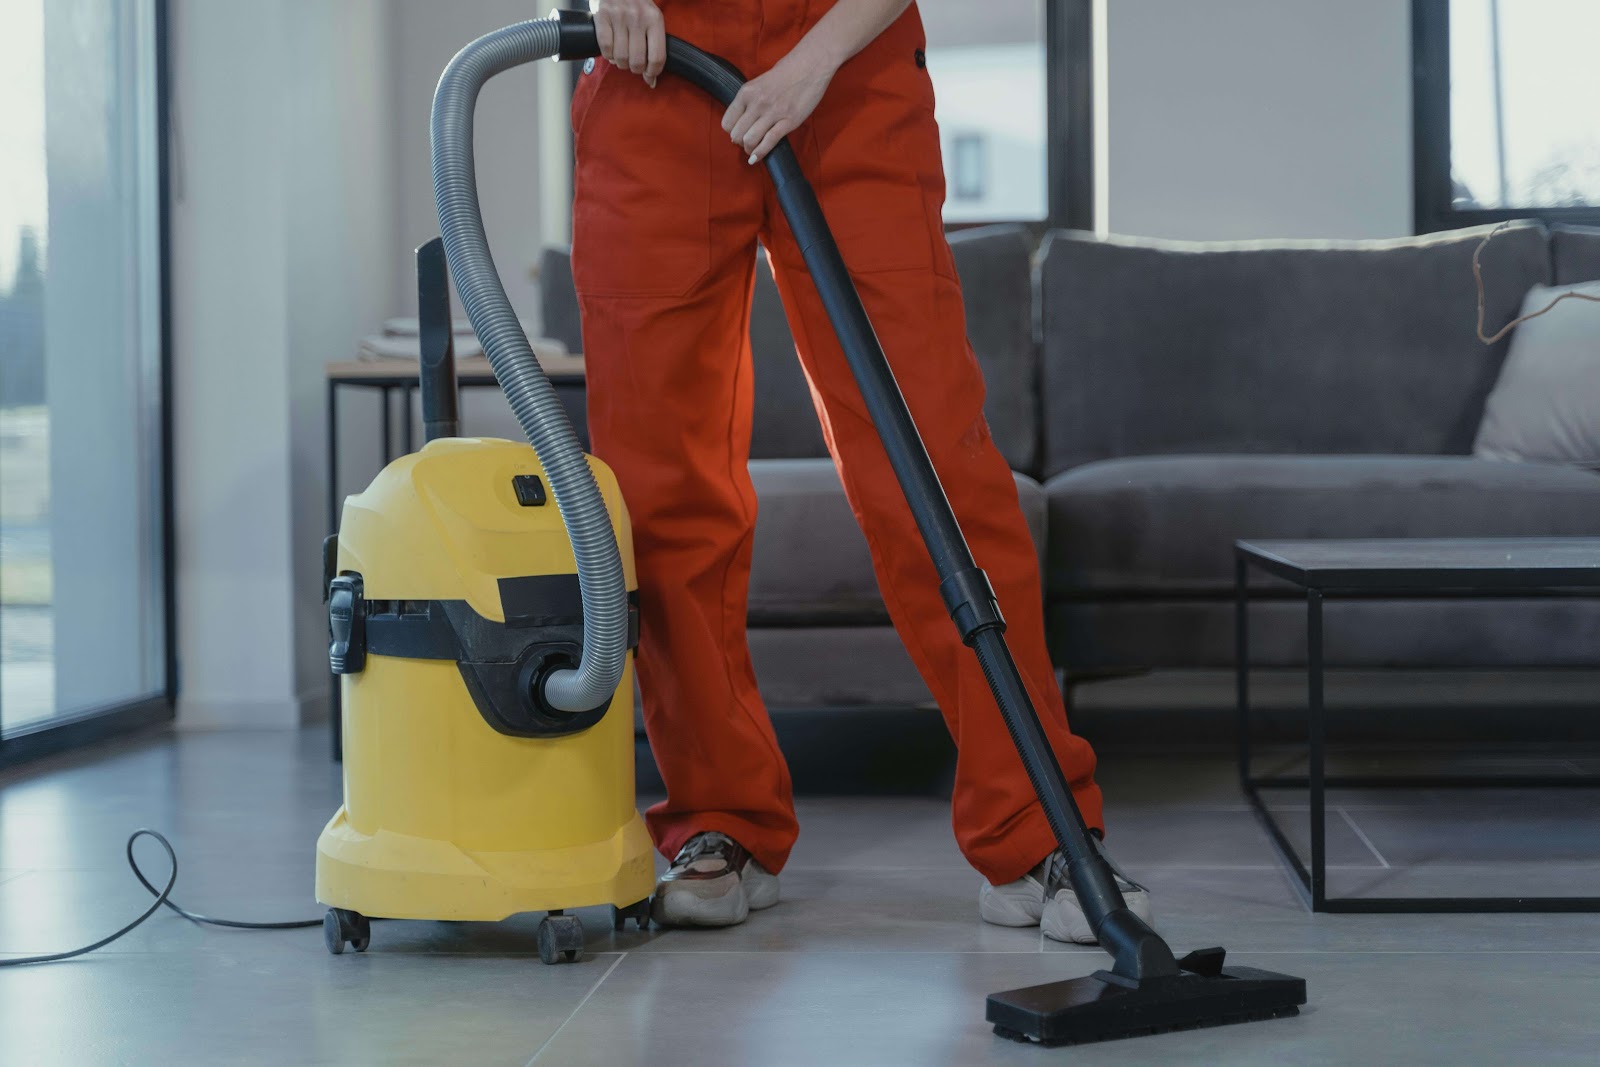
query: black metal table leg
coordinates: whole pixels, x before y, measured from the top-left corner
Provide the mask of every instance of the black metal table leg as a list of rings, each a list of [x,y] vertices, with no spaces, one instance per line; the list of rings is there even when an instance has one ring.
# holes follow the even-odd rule
[[[338,399],[337,381],[330,379],[327,385],[327,485],[328,530],[330,535],[337,534],[339,522],[339,502],[338,483],[340,468],[340,458],[337,403]],[[329,674],[330,686],[329,707],[331,756],[334,761],[342,761],[342,697],[339,676]]]
[[[1314,912],[1323,910],[1326,898],[1325,738],[1323,639],[1323,594],[1318,590],[1307,590],[1308,691],[1308,744],[1311,835],[1311,905]]]
[[[413,386],[407,384],[401,387],[401,433],[403,450],[402,454],[409,454],[414,451],[412,398]]]
[[[381,401],[381,430],[383,442],[383,460],[386,465],[393,460],[394,456],[391,395],[392,387],[388,385],[379,386]]]
[[[329,534],[337,533],[339,518],[338,506],[339,444],[337,402],[338,398],[337,383],[331,379],[327,383],[326,393],[327,413],[326,417],[327,439],[327,479],[326,496]]]
[[[1244,796],[1265,832],[1274,851],[1290,871],[1290,884],[1312,912],[1353,914],[1440,913],[1557,913],[1600,912],[1600,896],[1576,897],[1538,896],[1482,897],[1329,897],[1326,848],[1326,793],[1327,789],[1403,788],[1530,788],[1591,789],[1600,787],[1600,774],[1495,776],[1327,774],[1324,607],[1327,593],[1304,585],[1307,597],[1308,733],[1308,773],[1256,775],[1250,764],[1248,665],[1248,589],[1245,578],[1248,568],[1262,562],[1241,549],[1236,556],[1236,626],[1240,779]],[[1311,854],[1307,865],[1262,797],[1266,790],[1306,790],[1309,795]],[[1531,585],[1518,591],[1531,596],[1559,595],[1559,588]],[[1351,586],[1332,595],[1380,592]]]
[[[1249,685],[1249,638],[1247,563],[1242,557],[1236,557],[1236,653],[1235,657],[1238,770],[1241,785],[1248,789],[1251,775],[1251,755]]]

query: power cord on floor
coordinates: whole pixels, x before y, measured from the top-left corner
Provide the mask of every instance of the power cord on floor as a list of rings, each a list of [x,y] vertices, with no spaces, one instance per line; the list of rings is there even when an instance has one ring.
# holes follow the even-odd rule
[[[274,930],[318,927],[323,925],[323,919],[281,922],[249,922],[211,917],[188,911],[169,898],[178,876],[178,862],[174,848],[165,836],[153,830],[142,827],[129,836],[125,851],[128,864],[141,885],[155,897],[154,902],[139,916],[112,934],[91,944],[64,952],[26,957],[0,958],[0,967],[28,965],[61,961],[90,953],[118,940],[142,924],[164,906],[189,921],[200,924],[239,929]],[[134,855],[134,844],[140,837],[150,837],[159,843],[169,858],[171,870],[165,886],[159,890],[146,878]]]

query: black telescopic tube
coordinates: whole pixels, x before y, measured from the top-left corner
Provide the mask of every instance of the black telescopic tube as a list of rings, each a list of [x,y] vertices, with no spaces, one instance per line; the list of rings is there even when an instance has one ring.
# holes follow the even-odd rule
[[[767,157],[779,200],[942,583],[941,590],[965,641],[974,648],[1003,718],[1060,847],[1068,857],[1068,876],[1096,936],[1116,961],[1116,972],[1130,978],[1177,975],[1177,963],[1165,943],[1129,910],[1107,864],[1099,854],[1052,751],[1003,634],[1004,627],[987,580],[976,565],[921,438],[811,188],[785,143]]]
[[[453,340],[453,321],[447,260],[442,238],[436,237],[416,249],[420,362],[419,382],[425,441],[457,436],[459,431],[458,392]]]
[[[1133,979],[1176,975],[1180,969],[1164,940],[1128,910],[1113,875],[1096,848],[1053,753],[1003,636],[1004,625],[987,579],[977,567],[913,419],[811,187],[785,139],[764,159],[782,208],[940,579],[941,591],[964,641],[975,649],[1004,720],[1060,847],[1068,855],[1068,874],[1094,932],[1115,961],[1115,973]],[[665,70],[701,88],[723,105],[731,103],[745,79],[729,62],[669,36]],[[598,53],[592,22],[585,14],[557,12],[562,25],[560,59],[581,59]]]

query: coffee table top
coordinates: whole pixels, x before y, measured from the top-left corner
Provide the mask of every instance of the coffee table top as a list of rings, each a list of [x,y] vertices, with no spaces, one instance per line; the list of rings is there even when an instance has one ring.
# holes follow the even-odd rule
[[[1235,542],[1238,556],[1274,575],[1308,588],[1375,591],[1459,588],[1474,589],[1545,589],[1569,587],[1600,587],[1600,538],[1475,538],[1465,539],[1260,540]]]

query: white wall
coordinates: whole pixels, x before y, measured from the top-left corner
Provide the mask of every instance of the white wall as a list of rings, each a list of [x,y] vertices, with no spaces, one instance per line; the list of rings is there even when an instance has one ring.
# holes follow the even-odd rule
[[[326,531],[324,364],[354,357],[359,339],[393,315],[414,313],[413,247],[436,233],[428,152],[428,112],[437,76],[456,49],[478,34],[543,13],[518,0],[171,0],[174,117],[173,294],[180,685],[179,723],[184,726],[287,727],[322,716],[326,707],[325,623],[320,595],[320,542]],[[481,196],[506,286],[523,317],[537,321],[537,285],[530,272],[543,244],[538,176],[540,131],[538,72],[520,69],[495,80],[479,107]],[[341,402],[342,493],[360,489],[380,467],[377,405],[370,395]],[[463,415],[475,433],[517,433],[503,399],[478,390],[467,398]],[[565,124],[542,135],[564,139]]]
[[[384,57],[390,6],[382,0],[176,0],[171,9],[174,106],[173,276],[175,485],[179,604],[180,726],[291,726],[321,711],[319,559],[322,519],[322,363],[351,354],[358,338],[390,309],[394,218],[389,139],[389,77]]]
[[[285,438],[288,396],[285,247],[281,88],[285,17],[279,5],[176,0],[170,9],[175,127],[171,229],[173,319],[174,447],[181,724],[292,722],[296,713],[290,657],[289,535],[285,516],[290,479]]]
[[[429,148],[429,116],[433,92],[441,72],[455,52],[475,37],[515,22],[545,15],[551,5],[540,6],[523,0],[392,0],[394,164],[399,210],[396,241],[408,251],[439,233],[432,190]],[[524,321],[537,322],[539,292],[532,272],[543,244],[539,189],[539,75],[532,66],[505,72],[485,87],[478,104],[476,157],[480,197],[492,249],[510,299]],[[407,315],[415,313],[415,279],[409,259],[393,273],[393,304]]]
[[[289,399],[288,444],[291,478],[290,521],[296,691],[303,716],[321,714],[329,691],[325,616],[321,598],[321,540],[329,531],[326,504],[325,363],[353,357],[360,338],[393,312],[393,271],[412,262],[396,237],[397,198],[391,164],[395,149],[390,44],[392,5],[386,0],[292,0],[288,45],[293,69],[300,74],[288,87],[289,204],[286,225]]]
[[[1389,237],[1412,233],[1409,0],[1106,0],[1107,159],[1103,163],[1111,232],[1193,239]]]
[[[386,177],[392,223],[387,233],[386,272],[365,280],[381,283],[387,302],[381,313],[368,319],[363,332],[375,330],[384,316],[415,315],[414,248],[439,233],[430,177],[429,120],[433,92],[443,68],[458,49],[479,35],[549,10],[517,0],[386,0],[388,15],[380,43],[388,84]],[[540,171],[570,166],[564,82],[567,67],[552,62],[506,72],[485,87],[477,109],[477,172],[490,241],[508,293],[523,320],[538,326],[538,283],[531,273],[546,242],[563,245],[568,239],[566,212],[554,210],[562,191]],[[370,390],[343,390],[339,404],[341,461],[338,489],[341,496],[361,490],[381,467],[379,400]],[[462,396],[462,421],[471,433],[517,438],[521,433],[503,398],[490,389],[472,389]],[[305,472],[323,493],[321,454]],[[322,398],[305,397],[306,409],[322,418]],[[355,357],[353,344],[327,359]]]

